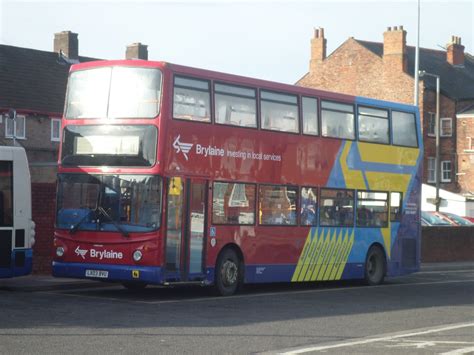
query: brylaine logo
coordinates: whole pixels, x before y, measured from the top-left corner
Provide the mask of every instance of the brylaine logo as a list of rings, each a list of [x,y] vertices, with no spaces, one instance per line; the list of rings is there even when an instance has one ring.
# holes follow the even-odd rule
[[[86,255],[88,251],[89,250],[80,249],[80,248],[78,245],[76,249],[75,248],[75,253],[79,256],[81,256],[84,260]]]
[[[178,135],[174,141],[173,144],[173,148],[177,149],[176,150],[176,153],[182,152],[186,160],[188,160],[188,156],[187,155],[190,151],[193,146],[193,144],[191,143],[183,143],[179,141],[180,137],[180,135]]]

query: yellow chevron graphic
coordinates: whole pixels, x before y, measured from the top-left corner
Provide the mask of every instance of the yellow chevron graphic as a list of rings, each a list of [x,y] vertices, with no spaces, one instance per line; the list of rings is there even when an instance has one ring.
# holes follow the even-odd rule
[[[397,165],[414,166],[416,165],[419,153],[419,148],[414,148],[402,147],[379,144],[358,142],[358,148],[362,161],[368,162],[390,164]]]
[[[353,143],[352,141],[347,141],[344,143],[344,147],[339,160],[342,172],[343,172],[346,188],[353,189],[367,189],[361,170],[351,170],[347,165],[347,158]]]
[[[344,179],[347,188],[362,189],[368,189],[374,191],[389,191],[402,192],[405,198],[412,176],[411,174],[401,174],[375,171],[357,170],[348,168],[347,160],[352,144],[357,144],[357,148],[362,161],[368,163],[378,163],[394,165],[399,165],[415,167],[421,150],[417,148],[401,147],[378,144],[360,142],[354,143],[350,141],[345,141],[339,160]],[[381,232],[387,252],[389,259],[391,255],[391,240],[392,238],[390,224],[387,228],[381,228]],[[325,278],[326,274],[318,277]],[[367,181],[367,187],[365,181]]]
[[[291,281],[296,282],[323,280],[340,280],[354,242],[354,229],[318,228],[313,228],[308,234],[306,241]]]
[[[390,220],[387,228],[382,228],[380,229],[382,234],[385,246],[385,251],[386,249],[388,259],[392,258],[391,257],[391,235]]]

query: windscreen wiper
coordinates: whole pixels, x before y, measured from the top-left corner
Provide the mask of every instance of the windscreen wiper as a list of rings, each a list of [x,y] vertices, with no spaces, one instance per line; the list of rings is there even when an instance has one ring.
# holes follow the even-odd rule
[[[129,237],[129,233],[112,218],[102,206],[98,206],[97,208],[98,212],[107,218],[122,234],[124,236],[128,238]]]
[[[72,234],[76,233],[81,224],[88,218],[91,212],[95,214],[97,212],[97,208],[92,210],[91,210],[87,213],[74,225],[70,227],[69,232],[71,234]]]

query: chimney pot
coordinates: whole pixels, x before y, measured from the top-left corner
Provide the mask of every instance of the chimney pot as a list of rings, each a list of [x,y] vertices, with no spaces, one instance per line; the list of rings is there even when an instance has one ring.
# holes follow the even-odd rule
[[[451,37],[451,41],[447,46],[446,55],[446,59],[449,64],[454,65],[460,65],[460,66],[464,65],[465,54],[464,51],[465,47],[461,44],[461,37],[457,36],[453,36]]]
[[[319,67],[326,57],[326,40],[324,37],[324,28],[320,27],[317,29],[315,29],[315,37],[311,41],[311,51],[310,70],[310,74],[316,71],[318,67]]]
[[[73,59],[78,59],[78,34],[70,31],[63,31],[58,33],[55,33],[54,38],[54,52],[59,53],[62,51],[68,58]]]
[[[135,59],[148,60],[148,50],[147,48],[148,46],[138,42],[131,44],[127,46],[126,51],[126,59],[131,60],[131,59]]]
[[[403,26],[394,26],[392,31],[392,27],[388,27],[388,31],[384,32],[383,53],[383,59],[385,64],[403,72],[407,71],[406,41],[406,32],[403,28]]]

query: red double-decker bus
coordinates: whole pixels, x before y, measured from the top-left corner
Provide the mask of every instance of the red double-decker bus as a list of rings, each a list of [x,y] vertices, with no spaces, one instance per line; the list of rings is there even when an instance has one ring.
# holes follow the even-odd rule
[[[242,283],[316,281],[320,280],[365,279],[368,284],[380,284],[385,278],[417,271],[419,267],[421,166],[422,152],[419,117],[416,107],[316,90],[152,61],[99,61],[71,66],[62,128],[63,132],[59,162],[56,228],[54,238],[53,275],[60,277],[88,278],[120,282],[132,289],[150,284],[195,283],[214,286],[221,295],[233,294]]]

